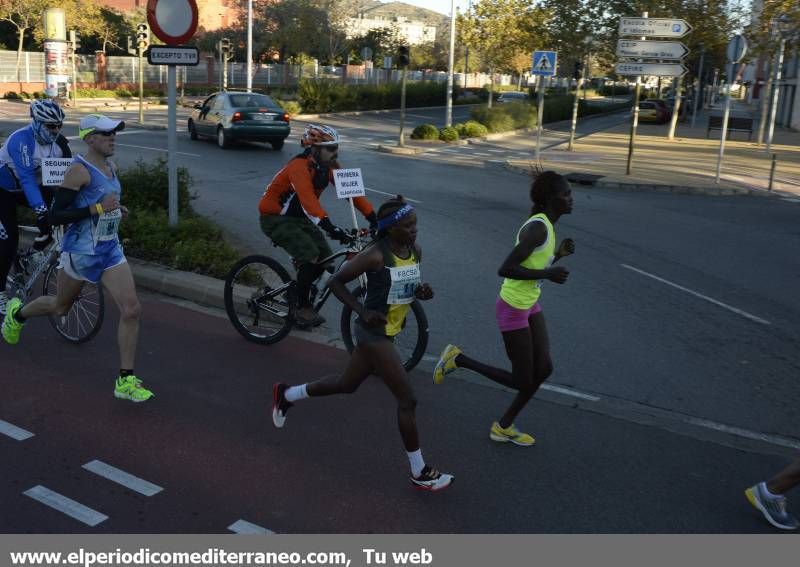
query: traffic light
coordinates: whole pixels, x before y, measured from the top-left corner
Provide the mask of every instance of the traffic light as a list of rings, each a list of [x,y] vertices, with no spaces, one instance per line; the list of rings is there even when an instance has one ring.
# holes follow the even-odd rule
[[[136,46],[135,48],[134,40],[131,36],[127,36],[126,38],[127,42],[127,52],[131,55],[136,55],[137,53]]]
[[[398,48],[398,67],[403,68],[408,66],[410,62],[410,58],[409,47],[405,45],[400,45]]]
[[[577,60],[574,64],[574,79],[576,80],[580,79],[582,70],[583,68],[583,63]]]
[[[137,46],[140,51],[145,51],[149,45],[150,32],[148,24],[144,23],[139,23],[136,28],[137,32]]]
[[[69,39],[70,47],[74,54],[81,47],[80,40],[81,40],[80,35],[77,31],[73,30],[69,30]]]
[[[220,41],[220,49],[223,54],[226,54],[230,53],[231,49],[231,40],[228,38],[222,38]]]

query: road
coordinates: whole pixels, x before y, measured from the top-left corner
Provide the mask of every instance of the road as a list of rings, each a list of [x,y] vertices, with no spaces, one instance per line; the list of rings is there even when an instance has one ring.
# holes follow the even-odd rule
[[[541,398],[553,396],[573,409],[548,411],[545,402],[522,414],[518,426],[540,434],[548,443],[587,444],[585,458],[598,460],[608,476],[619,469],[632,467],[656,487],[654,497],[667,496],[661,483],[691,483],[697,474],[738,504],[739,488],[751,480],[736,476],[747,470],[757,475],[770,473],[782,461],[733,452],[728,447],[785,455],[800,446],[800,425],[796,418],[800,300],[796,293],[800,279],[798,203],[769,199],[613,192],[574,187],[575,211],[555,226],[560,237],[574,237],[578,252],[564,262],[572,272],[565,286],[546,285],[542,300],[548,322],[556,370]],[[502,170],[493,162],[526,152],[531,155],[532,139],[522,135],[477,145],[449,147],[413,158],[374,152],[373,145],[390,139],[397,116],[388,114],[328,118],[344,135],[340,159],[345,166],[362,168],[373,203],[399,192],[414,201],[419,213],[421,243],[425,251],[424,276],[436,290],[436,298],[425,305],[432,328],[427,366],[447,342],[456,343],[473,356],[497,365],[507,365],[492,309],[500,281],[495,274],[530,206],[526,177]],[[257,143],[223,151],[210,141],[192,142],[180,131],[178,163],[188,168],[196,182],[196,208],[222,224],[241,250],[278,254],[258,230],[256,204],[271,176],[291,155],[304,124],[297,122],[284,150],[276,153]],[[508,400],[508,394],[464,373],[440,394],[423,389],[423,403],[443,403],[435,415],[448,416],[447,433],[438,430],[445,425],[435,419],[424,429],[437,431],[434,446],[470,451],[463,432],[478,427],[480,434]],[[670,524],[680,513],[629,525],[608,519],[592,503],[586,523],[577,522],[585,531],[639,531],[716,531],[710,524]],[[118,162],[123,166],[164,155],[166,132],[137,130],[133,125],[118,137]],[[500,524],[500,505],[479,498],[488,515],[496,514],[498,523],[460,518],[464,510],[455,508],[445,531],[516,531],[515,527]],[[475,453],[458,472],[491,484],[527,460],[490,465]],[[426,519],[412,524],[404,514],[426,516],[416,505],[382,526],[388,531],[438,530]],[[561,485],[560,496],[598,471],[592,468],[563,478],[563,468],[542,486]],[[334,221],[346,225],[350,211],[329,192],[322,198]],[[296,439],[298,444],[342,420],[339,404],[329,416]],[[519,531],[550,531],[535,518],[544,508],[534,506],[520,521]],[[583,121],[578,132],[604,127],[624,119],[620,115]],[[225,322],[216,322],[214,333],[245,349]],[[409,125],[437,119],[441,111],[422,111]],[[677,455],[691,470],[672,470],[666,461]],[[547,134],[546,145],[564,141],[563,130]],[[367,432],[361,432],[357,446],[377,446]],[[330,303],[324,314],[331,322],[338,319],[338,307]],[[278,360],[286,352],[281,348],[258,351]],[[0,119],[0,129],[9,130],[24,121]],[[229,387],[236,396],[247,396],[246,384]],[[752,531],[758,526],[737,524],[721,529]],[[625,446],[646,422],[642,441]],[[625,495],[631,487],[618,485],[609,495]],[[732,455],[754,459],[731,467]],[[305,480],[331,486],[323,475]],[[389,443],[387,458],[396,458],[395,446]],[[599,415],[610,422],[599,426],[593,418]],[[336,444],[348,437],[336,429]],[[332,529],[316,523],[309,531]],[[679,491],[668,498],[692,498]],[[296,522],[287,531],[305,531]],[[379,389],[373,394],[386,403],[386,397]],[[359,471],[372,470],[359,460]],[[636,505],[649,500],[639,493]]]

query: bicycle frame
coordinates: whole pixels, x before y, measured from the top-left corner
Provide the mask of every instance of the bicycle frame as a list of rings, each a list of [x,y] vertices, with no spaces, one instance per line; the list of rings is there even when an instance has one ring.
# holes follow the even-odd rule
[[[338,265],[337,270],[341,268],[345,261],[365,248],[368,244],[362,238],[357,238],[352,244],[336,251],[327,257],[313,264],[317,266],[325,266],[330,263],[339,258],[344,257],[344,260]],[[291,287],[296,286],[296,279],[277,287],[272,289],[253,300],[258,304],[259,308],[273,315],[284,318],[286,314],[262,301],[270,300],[284,292]],[[331,293],[330,288],[326,286],[317,302],[314,306],[315,311],[319,311],[327,300]],[[359,279],[364,289],[366,285],[364,274]],[[319,281],[319,277],[314,283],[315,284]]]
[[[31,247],[27,249],[19,248],[15,259],[16,273],[8,277],[12,285],[11,292],[23,301],[28,297],[35,283],[54,260],[60,249],[60,243],[63,230],[61,227],[54,227],[53,234],[53,240],[40,252]],[[38,228],[20,225],[21,232],[35,233],[39,234]],[[41,256],[31,271],[30,262],[36,254]]]

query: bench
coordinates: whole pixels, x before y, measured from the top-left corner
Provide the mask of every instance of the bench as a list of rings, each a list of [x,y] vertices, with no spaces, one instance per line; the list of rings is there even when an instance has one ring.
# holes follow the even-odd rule
[[[730,138],[730,134],[735,131],[740,132],[748,132],[748,141],[751,140],[753,129],[753,119],[746,117],[729,117],[727,129],[727,138]],[[723,116],[709,116],[707,131],[707,138],[708,138],[711,130],[722,130]]]

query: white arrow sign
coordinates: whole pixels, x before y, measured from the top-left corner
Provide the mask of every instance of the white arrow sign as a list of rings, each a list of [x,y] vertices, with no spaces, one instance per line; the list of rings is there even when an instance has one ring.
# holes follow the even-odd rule
[[[676,77],[682,76],[689,70],[681,64],[675,63],[634,63],[624,62],[622,63],[617,63],[615,69],[617,74],[622,75]]]
[[[647,58],[667,60],[682,60],[690,51],[682,42],[655,41],[618,40],[616,55],[620,57],[635,58]]]
[[[691,32],[692,28],[685,20],[679,19],[655,18],[621,18],[619,26],[619,35],[625,35],[651,37],[665,37],[680,38]]]

